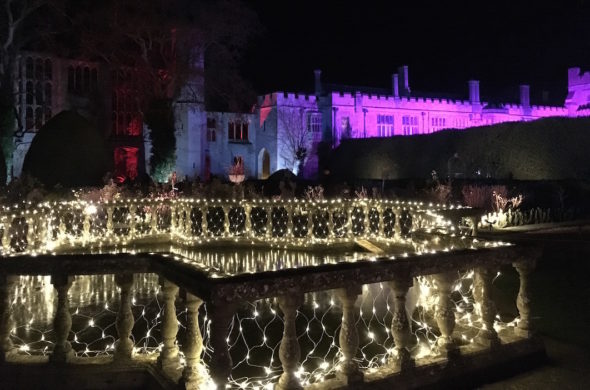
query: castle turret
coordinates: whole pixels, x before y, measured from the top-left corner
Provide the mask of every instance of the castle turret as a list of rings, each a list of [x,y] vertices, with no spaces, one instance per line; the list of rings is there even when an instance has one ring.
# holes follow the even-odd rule
[[[315,95],[320,95],[322,91],[321,80],[321,70],[317,69],[315,71],[314,69],[315,87]]]
[[[479,89],[479,81],[477,80],[469,80],[468,82],[469,94],[469,102],[472,104],[479,104],[480,102]]]
[[[392,93],[395,98],[399,98],[399,81],[398,79],[399,77],[397,73],[396,73],[392,75]]]
[[[530,108],[530,86],[528,85],[520,85],[520,105],[524,108]]]
[[[408,67],[409,66],[405,65],[398,68],[399,81],[399,85],[401,90],[401,94],[404,96],[409,96],[410,94],[409,79],[408,71]]]

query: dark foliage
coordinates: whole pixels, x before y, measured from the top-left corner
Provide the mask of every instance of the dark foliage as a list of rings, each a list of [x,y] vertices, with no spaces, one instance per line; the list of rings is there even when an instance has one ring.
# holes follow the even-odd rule
[[[98,185],[102,182],[102,178],[109,169],[109,157],[103,136],[85,118],[73,111],[63,111],[47,122],[35,137],[25,158],[23,168],[23,174],[27,174],[38,179],[47,187],[52,187],[58,184],[64,187],[74,187]]]

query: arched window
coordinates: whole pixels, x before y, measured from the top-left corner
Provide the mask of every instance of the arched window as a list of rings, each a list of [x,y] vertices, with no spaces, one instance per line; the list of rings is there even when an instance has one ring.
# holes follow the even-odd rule
[[[43,111],[41,107],[37,107],[35,111],[35,128],[37,129],[41,128],[41,127],[43,123]]]
[[[43,103],[43,87],[41,82],[37,82],[35,85],[35,104],[38,105],[42,105]]]
[[[79,92],[81,92],[82,82],[82,70],[80,67],[76,67],[75,70],[75,84],[74,91]]]
[[[37,58],[35,61],[35,79],[38,80],[43,80],[43,61],[41,58]]]

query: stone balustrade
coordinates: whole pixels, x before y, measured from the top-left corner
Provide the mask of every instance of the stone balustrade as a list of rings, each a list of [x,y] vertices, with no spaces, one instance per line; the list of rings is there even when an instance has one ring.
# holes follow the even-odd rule
[[[362,199],[358,200],[244,200],[164,199],[128,199],[114,202],[92,203],[79,201],[46,203],[24,209],[18,208],[5,208],[0,214],[2,255],[66,252],[76,248],[109,247],[150,243],[170,243],[189,246],[223,244],[223,241],[268,246],[307,246],[333,244],[348,244],[356,240],[374,240],[389,243],[398,242],[417,230],[449,230],[455,228],[446,217],[451,211],[460,211],[469,213],[469,209],[400,201]]]
[[[481,244],[475,249],[435,250],[399,257],[384,256],[335,266],[321,265],[249,274],[212,277],[195,264],[158,253],[146,254],[49,255],[5,257],[0,275],[0,368],[5,364],[27,365],[26,349],[12,337],[11,294],[18,282],[17,275],[49,275],[57,293],[54,326],[56,337],[52,351],[47,351],[48,363],[79,367],[86,359],[94,364],[96,359],[71,350],[77,345],[72,339],[74,310],[67,298],[74,275],[115,274],[117,307],[108,307],[116,318],[116,343],[107,349],[104,370],[117,369],[140,362],[159,371],[171,384],[193,389],[220,388],[271,388],[286,389],[317,388],[385,388],[422,386],[476,372],[494,364],[543,354],[543,346],[534,335],[529,284],[537,250],[512,246],[490,246]],[[148,333],[160,329],[160,345],[151,354],[139,354],[138,335],[133,336],[135,299],[140,293],[134,290],[141,273],[158,274],[162,309]],[[508,324],[498,321],[491,285],[500,268],[512,264],[520,276],[520,289],[514,299],[521,316]],[[247,365],[256,358],[251,350],[267,347],[269,353],[268,370],[261,375],[243,374],[245,369],[261,370],[260,364]],[[416,320],[417,311],[408,310],[418,291],[422,292],[418,303],[433,297],[433,305],[420,303],[421,320]],[[375,302],[377,295],[364,299],[372,287],[383,298],[383,307],[366,308],[361,301]],[[469,281],[472,295],[463,297],[470,305],[464,306],[458,296]],[[416,330],[426,328],[437,340],[420,339]],[[176,215],[174,225],[177,230],[186,225],[186,208],[184,218]],[[382,356],[371,357],[371,348],[382,348]],[[313,332],[319,333],[319,340],[332,340],[324,348]],[[317,354],[324,361],[318,365],[311,360]],[[113,221],[111,231],[115,234],[119,224]],[[180,202],[176,210],[191,205]],[[265,313],[257,312],[263,306],[269,308]],[[336,318],[335,323],[328,322],[327,317]],[[384,338],[381,344],[374,342],[380,337]]]

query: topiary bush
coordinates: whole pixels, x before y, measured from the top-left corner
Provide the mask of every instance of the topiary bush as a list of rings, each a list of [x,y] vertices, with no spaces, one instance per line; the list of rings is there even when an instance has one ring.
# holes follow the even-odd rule
[[[23,174],[27,174],[37,179],[47,187],[52,187],[58,184],[64,187],[77,187],[98,185],[102,183],[102,177],[111,169],[112,162],[103,136],[94,126],[83,117],[74,111],[63,111],[52,118],[42,127],[34,138],[24,160],[23,169]]]

